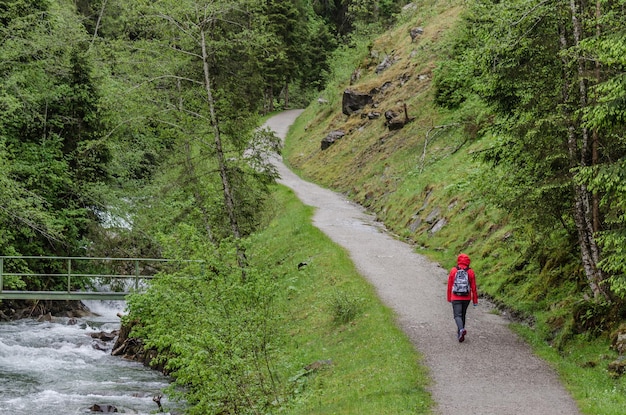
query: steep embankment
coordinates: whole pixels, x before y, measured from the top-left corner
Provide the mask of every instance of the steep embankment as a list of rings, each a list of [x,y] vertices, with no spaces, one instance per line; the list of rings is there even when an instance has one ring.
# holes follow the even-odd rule
[[[529,261],[521,256],[506,212],[499,211],[485,196],[483,185],[488,180],[487,169],[476,156],[493,144],[493,138],[478,134],[488,121],[483,107],[455,112],[435,106],[433,78],[437,66],[450,52],[451,42],[463,11],[462,2],[432,1],[404,12],[396,27],[368,43],[359,44],[339,54],[335,61],[336,79],[321,95],[320,99],[308,107],[297,121],[285,145],[284,156],[287,164],[301,176],[340,192],[369,210],[397,237],[420,247],[423,253],[447,268],[453,265],[458,252],[466,252],[475,259],[475,268],[481,277],[481,295],[488,296],[520,318],[532,321],[534,312],[553,307],[551,300],[557,300],[558,283],[540,281],[539,270],[524,268],[524,287],[510,290],[520,279],[508,271],[526,267]],[[342,107],[342,99],[345,91],[371,95],[371,103],[347,116]],[[405,121],[405,108],[409,119],[402,128],[390,128],[385,114],[394,113],[400,121]],[[322,140],[336,130],[345,134],[327,148],[322,150]]]
[[[452,2],[434,2],[430,5],[406,11],[397,27],[368,44],[359,45],[339,56],[336,82],[323,93],[320,100],[309,107],[297,122],[285,148],[286,163],[304,177],[339,191],[374,212],[389,229],[401,237],[433,250],[438,259],[451,260],[459,250],[479,251],[476,242],[493,250],[500,244],[489,244],[490,239],[503,237],[507,231],[502,228],[503,219],[494,212],[485,211],[485,206],[473,200],[472,193],[479,172],[470,156],[484,145],[476,137],[476,120],[470,115],[447,112],[433,105],[433,71],[446,48],[447,39],[451,34],[462,10]],[[342,110],[342,94],[344,89],[372,95],[372,103],[348,116]],[[399,129],[390,129],[385,115],[391,112],[404,122],[405,108],[410,121]],[[321,142],[331,131],[340,131],[346,134],[326,149],[321,150]],[[485,270],[495,265],[496,252],[480,252]],[[414,39],[410,36],[411,29],[420,29]],[[391,64],[385,69],[381,65],[384,61]],[[468,229],[459,231],[459,224]]]

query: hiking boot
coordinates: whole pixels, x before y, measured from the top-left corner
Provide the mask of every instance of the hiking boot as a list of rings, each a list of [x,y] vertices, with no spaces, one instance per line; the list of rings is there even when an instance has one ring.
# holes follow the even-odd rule
[[[463,342],[466,334],[468,334],[467,333],[466,329],[461,329],[459,332],[458,336],[458,340],[459,342]]]

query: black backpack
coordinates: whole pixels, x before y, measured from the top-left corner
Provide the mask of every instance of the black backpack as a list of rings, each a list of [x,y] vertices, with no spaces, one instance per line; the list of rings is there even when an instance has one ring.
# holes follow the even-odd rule
[[[455,295],[466,296],[470,294],[470,287],[468,271],[469,268],[465,269],[461,268],[457,268],[456,274],[455,274],[453,286],[452,291]]]

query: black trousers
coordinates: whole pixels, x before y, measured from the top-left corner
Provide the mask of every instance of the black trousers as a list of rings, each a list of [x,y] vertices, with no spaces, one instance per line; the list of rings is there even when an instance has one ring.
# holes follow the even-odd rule
[[[457,326],[457,332],[464,328],[465,328],[466,313],[471,300],[467,300],[453,300],[452,302],[453,314],[455,322]]]

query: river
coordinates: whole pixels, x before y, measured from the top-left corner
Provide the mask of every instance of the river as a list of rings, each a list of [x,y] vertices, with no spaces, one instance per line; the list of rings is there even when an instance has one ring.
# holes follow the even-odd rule
[[[153,400],[169,383],[165,376],[138,363],[128,361],[110,354],[113,342],[104,343],[91,337],[91,333],[109,332],[120,328],[120,320],[117,313],[123,309],[123,302],[111,302],[93,301],[84,303],[97,315],[79,319],[75,324],[69,324],[69,318],[56,318],[51,322],[41,322],[26,320],[0,323],[0,413],[15,415],[56,415],[93,413],[90,408],[97,403],[103,410],[109,405],[116,407],[119,413],[136,414],[148,414],[157,412],[159,408]],[[161,403],[166,411],[175,409],[174,404],[163,397]]]

